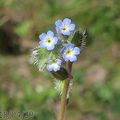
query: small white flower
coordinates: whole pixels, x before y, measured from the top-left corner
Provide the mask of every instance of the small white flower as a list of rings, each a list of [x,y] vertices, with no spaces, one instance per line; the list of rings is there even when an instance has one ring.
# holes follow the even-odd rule
[[[71,24],[71,19],[67,18],[66,18],[62,21],[63,20],[58,20],[55,22],[57,34],[58,33],[65,35],[68,35],[68,37],[75,28],[75,24]]]
[[[50,59],[49,61],[48,59],[47,66],[47,70],[50,71],[55,71],[55,72],[59,70],[60,70],[60,68],[62,61],[59,59]]]
[[[80,48],[76,47],[73,46],[75,45],[71,43],[70,42],[67,46],[63,47],[61,51],[63,55],[62,55],[64,60],[67,62],[68,61],[72,62],[76,62],[77,61],[77,57],[76,56],[80,54]]]
[[[41,48],[46,48],[48,50],[53,50],[54,49],[56,44],[57,44],[58,40],[58,38],[53,35],[55,34],[51,31],[48,31],[46,35],[46,33],[43,33],[40,35],[39,36],[40,41],[39,44]]]

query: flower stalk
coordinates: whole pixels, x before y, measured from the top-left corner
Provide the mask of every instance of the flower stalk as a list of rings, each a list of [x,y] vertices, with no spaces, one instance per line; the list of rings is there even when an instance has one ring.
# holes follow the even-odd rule
[[[66,110],[67,106],[67,100],[68,100],[67,96],[69,88],[69,85],[72,78],[71,72],[72,70],[72,63],[71,62],[67,62],[66,65],[67,71],[68,69],[69,77],[65,80],[64,87],[61,97],[61,101],[60,110],[58,118],[58,120],[64,120]]]

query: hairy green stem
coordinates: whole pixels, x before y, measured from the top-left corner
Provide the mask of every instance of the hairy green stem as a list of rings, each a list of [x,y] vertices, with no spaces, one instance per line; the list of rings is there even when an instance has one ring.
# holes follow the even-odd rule
[[[63,92],[61,98],[61,103],[59,116],[58,120],[64,120],[65,113],[67,105],[67,95],[69,87],[70,80],[72,79],[71,74],[72,67],[72,63],[71,62],[67,62],[66,65],[67,70],[69,74],[69,77],[65,80]]]

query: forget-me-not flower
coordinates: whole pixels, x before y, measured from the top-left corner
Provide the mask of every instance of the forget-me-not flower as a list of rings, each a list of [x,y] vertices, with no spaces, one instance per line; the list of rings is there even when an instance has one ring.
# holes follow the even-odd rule
[[[74,47],[74,44],[70,43],[68,44],[66,45],[68,46],[63,47],[61,50],[63,58],[66,62],[68,61],[72,62],[76,62],[77,61],[77,57],[76,56],[80,54],[80,48],[76,47]]]
[[[53,35],[55,34],[51,31],[48,31],[46,35],[46,33],[41,33],[43,34],[39,35],[40,42],[39,43],[41,48],[46,48],[48,50],[53,50],[54,49],[56,44],[57,44],[58,40],[58,38]]]
[[[63,20],[58,20],[55,22],[56,28],[57,33],[69,36],[71,33],[75,28],[75,24],[71,24],[71,19],[67,18],[66,18],[62,21]]]
[[[60,70],[60,68],[62,61],[59,59],[52,59],[48,60],[49,61],[45,64],[47,64],[47,70],[50,71],[55,71],[55,72],[59,70]]]

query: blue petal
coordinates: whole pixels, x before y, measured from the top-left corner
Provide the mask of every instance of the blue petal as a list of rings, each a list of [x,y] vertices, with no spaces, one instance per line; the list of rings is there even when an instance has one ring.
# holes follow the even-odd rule
[[[70,60],[69,59],[64,53],[63,58],[66,62]]]
[[[70,35],[70,31],[61,31],[63,35],[68,35],[69,36]]]
[[[69,27],[69,28],[72,32],[75,28],[75,24],[70,24]]]
[[[72,56],[70,59],[71,62],[76,62],[77,61],[77,57],[76,56]]]
[[[60,53],[62,53],[66,50],[72,48],[73,49],[74,48],[74,44],[70,43],[67,44],[67,45],[63,47],[60,51]]]
[[[56,26],[60,27],[62,24],[62,20],[57,20],[55,23]]]
[[[54,68],[50,65],[47,65],[47,69],[48,71],[52,71],[53,69]]]
[[[74,46],[74,44],[70,43],[68,43],[66,47],[69,48],[73,48]]]
[[[48,31],[47,34],[48,35],[52,37],[54,36],[54,33],[52,31]]]
[[[80,53],[80,49],[77,47],[75,47],[73,51],[75,55],[79,55]]]
[[[58,65],[54,65],[53,71],[54,69],[55,73],[56,71],[60,70],[60,66]]]
[[[48,46],[47,45],[47,50],[53,50],[55,46],[53,43],[52,45]]]
[[[57,59],[55,60],[57,60],[57,64],[60,65],[61,65],[62,61],[63,60]]]
[[[61,33],[61,31],[59,27],[56,27],[56,31],[57,33]]]
[[[57,45],[58,40],[57,36],[56,38],[55,36],[53,40],[55,45],[56,43]]]
[[[60,53],[63,53],[66,48],[67,47],[63,47],[60,51]]]
[[[69,24],[71,23],[71,19],[67,18],[66,17],[63,21],[63,23],[68,25]]]
[[[45,46],[45,42],[43,40],[39,42],[39,44],[40,48],[44,48]]]
[[[39,39],[42,40],[46,37],[46,33],[43,33],[39,35]]]

